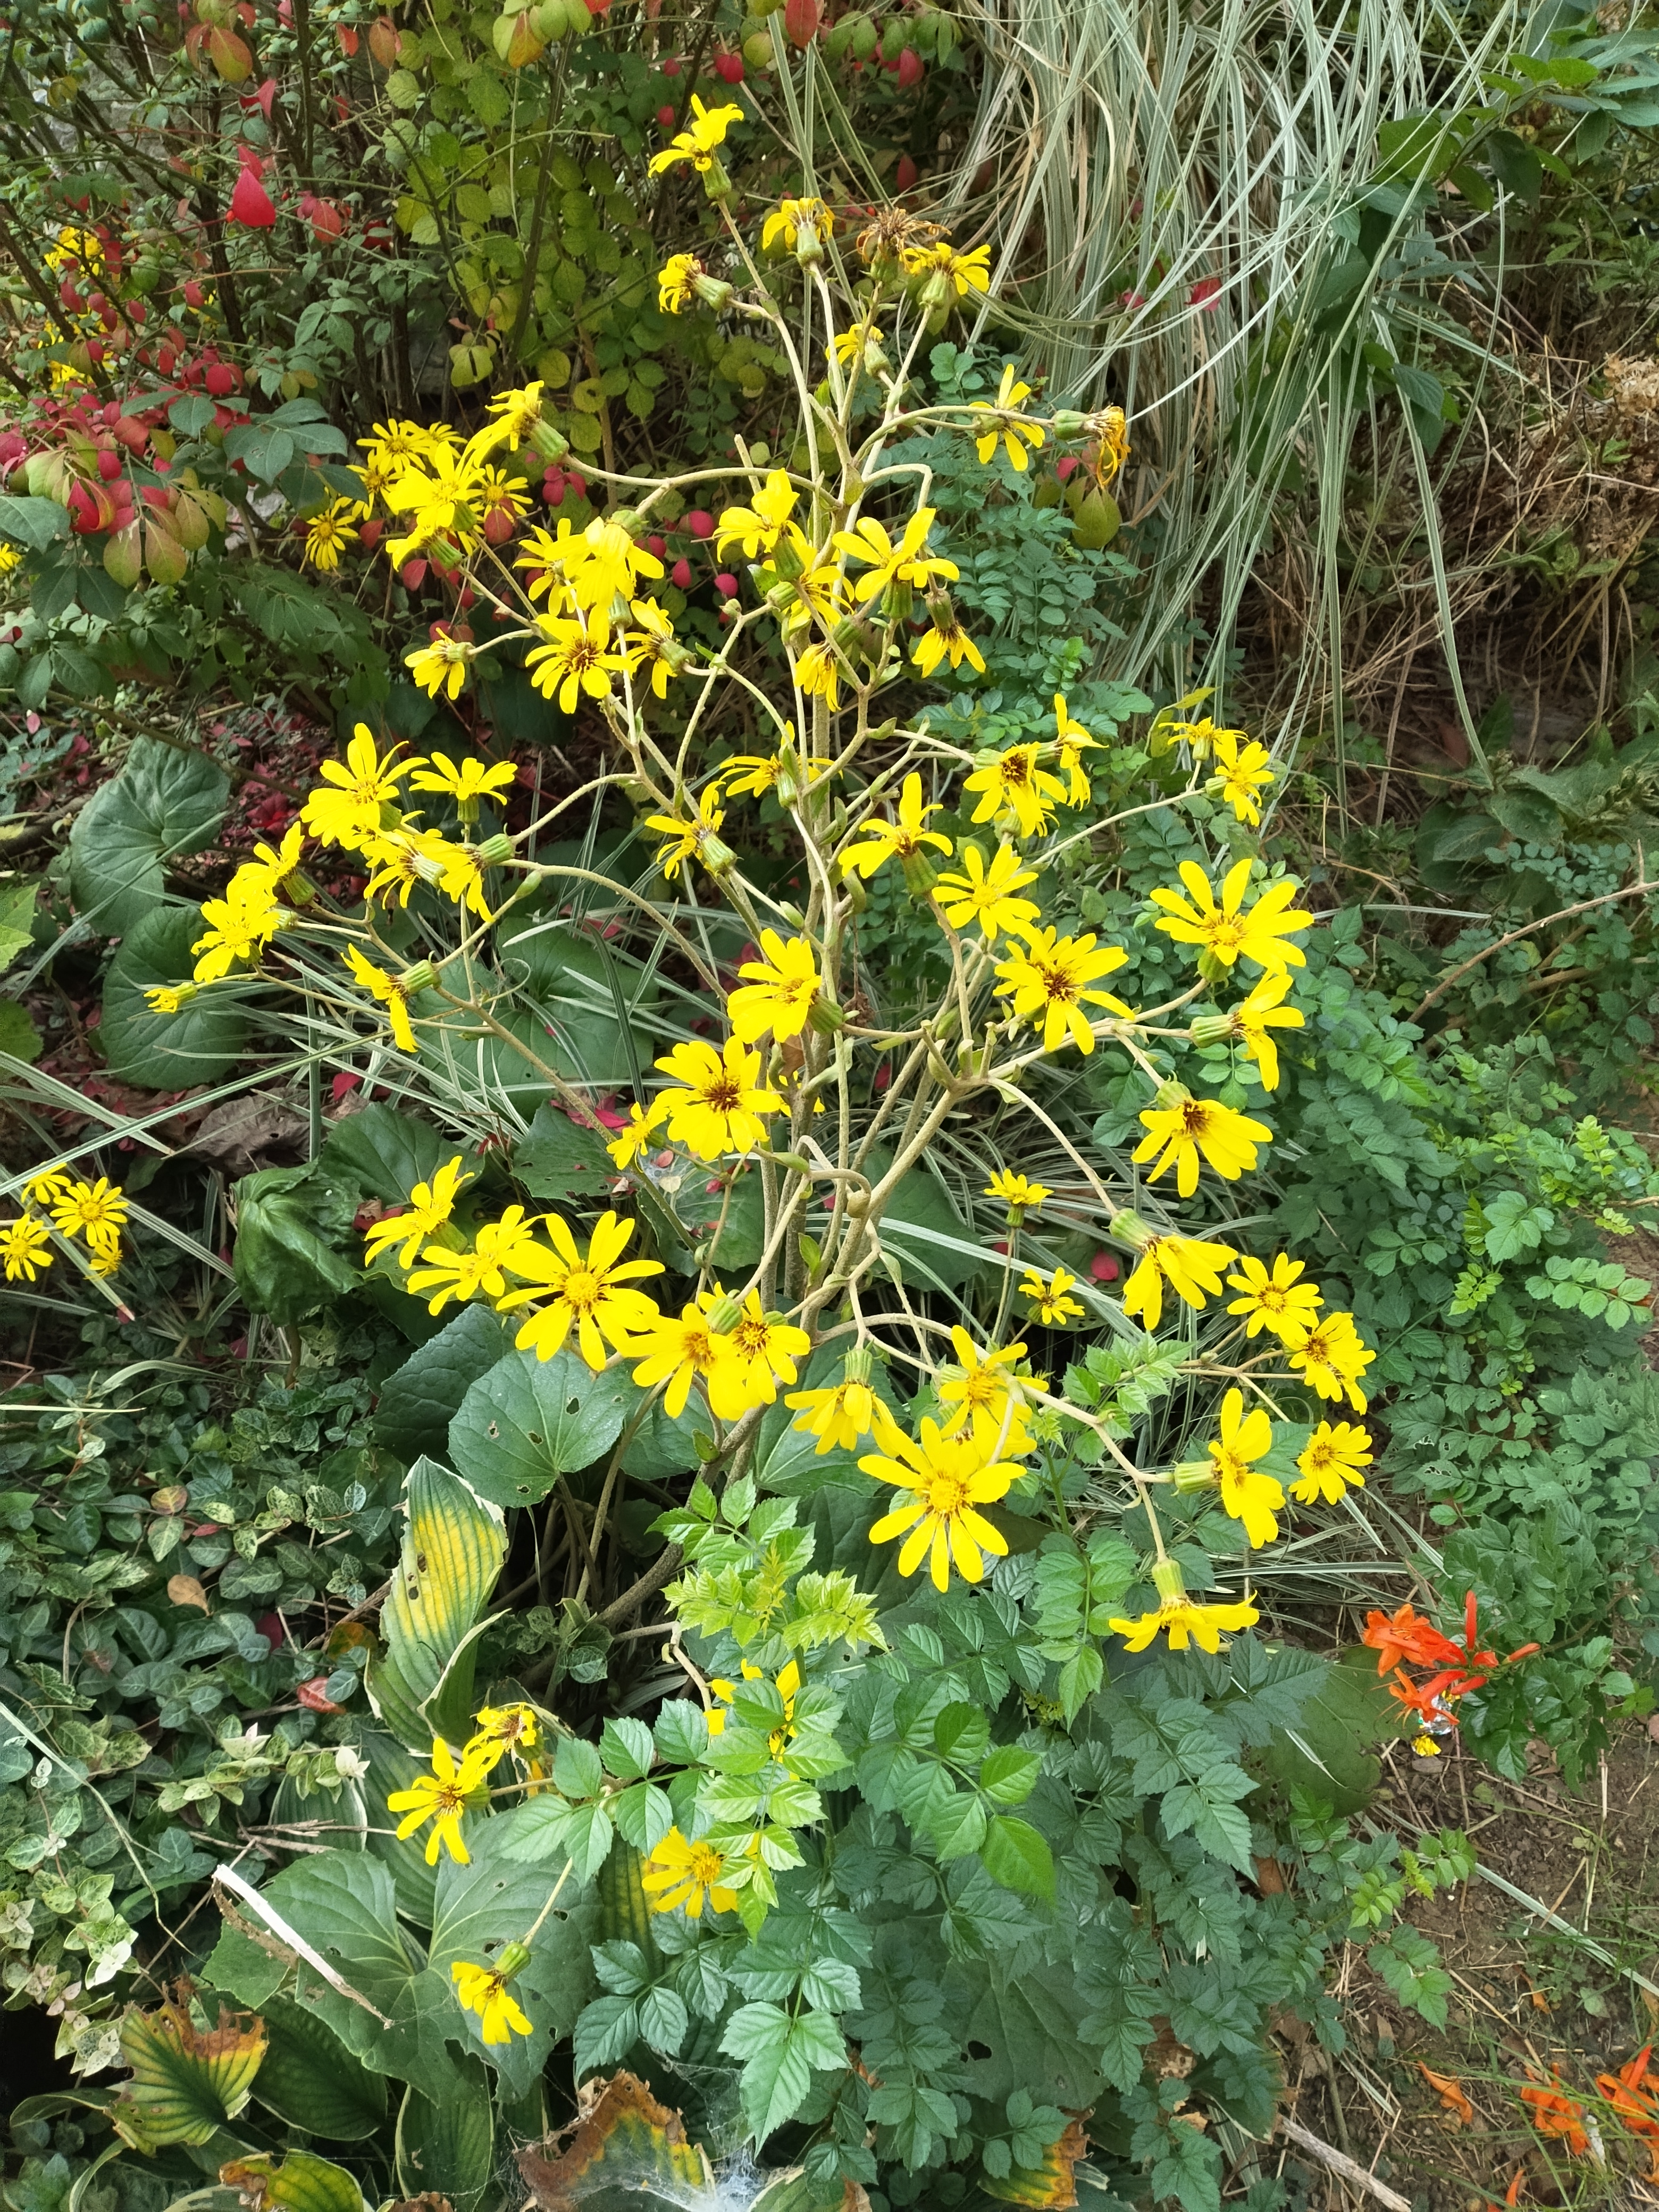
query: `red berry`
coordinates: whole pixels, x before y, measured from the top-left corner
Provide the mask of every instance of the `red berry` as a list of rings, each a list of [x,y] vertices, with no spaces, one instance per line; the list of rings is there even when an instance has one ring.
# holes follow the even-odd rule
[[[715,74],[729,85],[734,85],[743,82],[744,76],[744,66],[741,55],[732,52],[721,52],[714,57],[712,65]]]
[[[671,58],[662,63],[662,73],[670,78],[678,77],[682,72],[682,61],[678,58]]]
[[[908,153],[901,155],[896,167],[895,177],[896,188],[902,193],[910,191],[919,180],[919,170],[916,163]]]
[[[234,390],[235,381],[234,371],[228,364],[216,363],[206,369],[204,380],[208,392],[217,399],[227,397]]]
[[[675,125],[677,119],[676,111],[672,105],[665,103],[657,112],[657,119],[660,126],[665,130],[672,130]]]
[[[704,510],[693,510],[685,516],[685,526],[693,537],[700,540],[706,540],[713,536],[715,526],[713,516]]]
[[[1096,1252],[1091,1260],[1090,1269],[1091,1278],[1097,1282],[1109,1283],[1118,1279],[1121,1271],[1119,1262],[1115,1257],[1104,1250]]]
[[[674,562],[670,572],[670,580],[678,589],[686,590],[691,586],[692,574],[689,560],[682,556]]]
[[[647,536],[645,543],[647,550],[655,558],[661,559],[666,552],[665,542],[659,535],[653,534]]]
[[[736,597],[738,588],[738,581],[735,575],[726,571],[720,571],[714,577],[715,588],[726,598],[732,599]]]

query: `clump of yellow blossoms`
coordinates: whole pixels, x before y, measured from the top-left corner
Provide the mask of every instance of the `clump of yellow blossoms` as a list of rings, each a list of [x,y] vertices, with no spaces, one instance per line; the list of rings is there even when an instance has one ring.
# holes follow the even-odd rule
[[[641,923],[683,968],[700,1020],[646,1061],[606,1142],[614,1179],[585,1219],[515,1204],[481,1218],[458,1152],[366,1232],[365,1257],[442,1313],[476,1302],[509,1317],[521,1352],[619,1372],[724,1456],[743,1451],[779,1400],[816,1455],[852,1458],[888,1498],[870,1532],[905,1574],[977,1583],[1008,1549],[1005,1502],[1035,1492],[1038,1448],[1087,1431],[1146,1518],[1158,1607],[1113,1626],[1133,1645],[1203,1646],[1255,1618],[1249,1601],[1195,1604],[1165,1556],[1159,1486],[1212,1489],[1254,1548],[1276,1541],[1290,1501],[1272,1462],[1283,1394],[1362,1412],[1370,1350],[1291,1255],[1250,1255],[1188,1216],[1262,1164],[1285,1053],[1304,1052],[1304,1015],[1291,1001],[1313,915],[1249,847],[1275,778],[1267,749],[1176,704],[1157,724],[1153,750],[1185,747],[1198,824],[1228,811],[1227,833],[1152,891],[1141,919],[1192,962],[1191,976],[1162,1007],[1134,1003],[1135,946],[1084,926],[1057,855],[1100,830],[1114,753],[1055,692],[1039,720],[972,752],[939,736],[906,702],[948,663],[959,685],[985,665],[950,595],[961,578],[923,478],[885,459],[906,436],[958,439],[984,468],[1025,477],[1069,445],[1104,482],[1129,465],[1123,413],[1055,410],[1010,361],[991,398],[937,405],[911,389],[920,341],[988,283],[988,258],[895,210],[872,223],[832,270],[833,213],[813,199],[787,200],[745,236],[719,156],[741,112],[698,103],[652,167],[690,167],[720,219],[723,243],[670,258],[659,279],[665,309],[730,314],[773,337],[797,380],[797,441],[661,481],[587,467],[599,501],[588,519],[530,525],[522,486],[568,449],[543,384],[499,394],[477,432],[392,422],[363,442],[363,501],[312,525],[312,561],[344,558],[377,505],[390,562],[426,561],[471,592],[481,635],[445,624],[406,656],[416,682],[451,701],[514,661],[560,712],[584,716],[605,764],[587,787],[513,828],[514,764],[437,750],[415,757],[360,724],[277,848],[262,847],[204,908],[191,978],[150,992],[158,1013],[222,982],[295,981],[394,1066],[482,1036],[520,1060],[579,1127],[595,1129],[598,1103],[547,1042],[500,1018],[511,981],[490,965],[495,934],[532,899],[607,891],[617,928]],[[1135,1466],[1111,1425],[1032,1371],[1024,1334],[1108,1322],[1107,1291],[1044,1239],[1079,1219],[1131,1255],[1115,1326],[1193,1333],[1194,1405],[1216,1407],[1203,1455],[1173,1468]],[[951,1118],[989,1101],[1030,1121],[1047,1180],[1002,1167],[981,1188],[999,1212],[971,1254],[1003,1294],[988,1331],[892,1313],[873,1291],[915,1279],[916,1245],[891,1236],[893,1200]],[[1105,1051],[1143,1088],[1139,1146],[1103,1174],[1053,1121],[1035,1075]],[[950,985],[920,1014],[890,1020],[870,1006],[860,970],[859,921],[872,897],[906,899],[936,941]],[[404,1830],[461,1856],[465,1811],[494,1769],[484,1738],[434,1748],[433,1772],[400,1794]],[[674,1831],[654,1848],[645,1881],[654,1905],[722,1911],[741,1882],[713,1844]],[[721,563],[720,622],[684,629],[659,534],[701,498]],[[617,878],[542,856],[568,810],[620,794],[635,808],[635,848]],[[665,1233],[664,1194],[686,1184],[724,1217],[740,1191],[760,1206],[760,1257],[738,1267],[722,1257],[720,1224],[682,1248]],[[1340,1504],[1371,1456],[1364,1429],[1322,1421],[1296,1463],[1295,1504]],[[1255,1115],[1172,1073],[1171,1043],[1228,1049],[1265,1103]],[[525,2032],[501,1960],[456,1976],[487,2040]],[[799,858],[787,896],[744,865],[750,811],[764,802]],[[818,330],[810,365],[758,253],[806,289]],[[366,890],[350,910],[316,889],[316,853],[350,861]],[[733,925],[723,967],[680,920],[692,905]],[[705,733],[741,727],[745,750],[699,770]],[[11,1231],[21,1271],[33,1236]]]

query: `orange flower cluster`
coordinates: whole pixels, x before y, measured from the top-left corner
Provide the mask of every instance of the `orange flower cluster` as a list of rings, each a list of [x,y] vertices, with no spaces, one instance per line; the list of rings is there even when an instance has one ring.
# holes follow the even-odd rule
[[[1391,1676],[1389,1692],[1424,1723],[1455,1724],[1454,1701],[1485,1683],[1492,1672],[1538,1651],[1536,1642],[1520,1646],[1500,1661],[1495,1652],[1478,1648],[1476,1594],[1472,1589],[1466,1595],[1463,1640],[1455,1642],[1406,1602],[1391,1616],[1373,1609],[1368,1615],[1362,1642],[1378,1652],[1378,1675]],[[1431,1670],[1426,1680],[1416,1680],[1406,1672],[1405,1662]]]

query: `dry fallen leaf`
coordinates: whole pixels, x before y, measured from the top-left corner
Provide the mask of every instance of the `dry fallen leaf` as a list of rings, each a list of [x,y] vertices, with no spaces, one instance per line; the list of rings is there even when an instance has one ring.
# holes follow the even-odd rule
[[[169,1578],[167,1587],[169,1601],[175,1606],[197,1607],[206,1613],[211,1611],[203,1583],[196,1577],[177,1573]]]

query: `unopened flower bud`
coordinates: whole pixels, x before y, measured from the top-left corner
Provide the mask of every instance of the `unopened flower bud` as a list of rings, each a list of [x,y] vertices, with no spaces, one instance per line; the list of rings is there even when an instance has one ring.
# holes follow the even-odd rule
[[[913,586],[909,583],[896,580],[888,585],[882,597],[881,613],[886,621],[902,623],[909,621],[913,610],[915,595]]]
[[[1217,1469],[1213,1461],[1207,1459],[1202,1462],[1188,1462],[1177,1464],[1172,1472],[1171,1479],[1174,1487],[1182,1494],[1193,1494],[1216,1486]]]
[[[914,899],[923,904],[928,900],[939,878],[939,872],[926,854],[921,852],[903,856],[902,868],[907,887]]]
[[[710,1330],[720,1334],[729,1334],[741,1317],[742,1308],[738,1301],[728,1293],[723,1293],[707,1311],[707,1319]]]
[[[935,270],[928,277],[921,292],[920,307],[924,316],[930,318],[948,310],[951,296],[950,281],[943,270]]]
[[[1109,1224],[1111,1236],[1133,1251],[1142,1251],[1152,1240],[1153,1231],[1135,1214],[1126,1208],[1115,1213]]]
[[[521,1942],[513,1942],[505,1946],[495,1961],[495,1972],[504,1981],[511,1978],[521,1971],[530,1961],[532,1954],[529,1948]]]
[[[421,961],[405,970],[400,980],[402,988],[406,996],[434,988],[437,981],[437,971],[431,961]]]
[[[1166,1559],[1155,1563],[1152,1571],[1152,1581],[1161,1599],[1167,1602],[1177,1602],[1188,1596],[1181,1567],[1176,1561]]]
[[[280,880],[276,887],[283,903],[296,910],[302,910],[314,902],[318,895],[315,884],[302,871],[296,869]]]
[[[732,190],[730,178],[718,158],[710,158],[708,167],[702,172],[705,194],[709,201],[717,204],[729,198]]]
[[[497,832],[482,842],[477,848],[477,857],[481,865],[486,866],[501,865],[511,858],[514,848],[513,837],[504,832]]]
[[[846,1016],[837,1004],[821,991],[813,1001],[808,1018],[809,1026],[817,1033],[827,1036],[833,1035],[846,1026]]]
[[[1194,1043],[1202,1048],[1224,1042],[1234,1035],[1233,1018],[1230,1014],[1212,1013],[1195,1015],[1191,1023],[1191,1036]]]
[[[647,519],[638,509],[629,507],[617,507],[611,510],[605,519],[606,522],[623,530],[631,538],[635,538],[646,528]]]
[[[1208,982],[1220,982],[1225,980],[1229,968],[1209,946],[1205,946],[1199,951],[1195,964],[1199,974]]]
[[[868,1384],[872,1374],[873,1363],[872,1354],[867,1346],[860,1346],[846,1353],[843,1362],[843,1378],[847,1382]]]
[[[1058,410],[1051,418],[1051,426],[1054,434],[1060,439],[1073,438],[1082,434],[1089,427],[1089,417],[1075,410]]]
[[[550,421],[542,418],[531,427],[526,441],[544,460],[550,465],[562,460],[571,452],[568,441]]]
[[[698,856],[709,873],[718,878],[731,872],[735,864],[737,856],[733,849],[712,833],[702,839],[698,849]]]
[[[700,270],[693,279],[692,290],[698,300],[717,312],[724,310],[735,295],[732,284],[714,276],[704,270]]]

